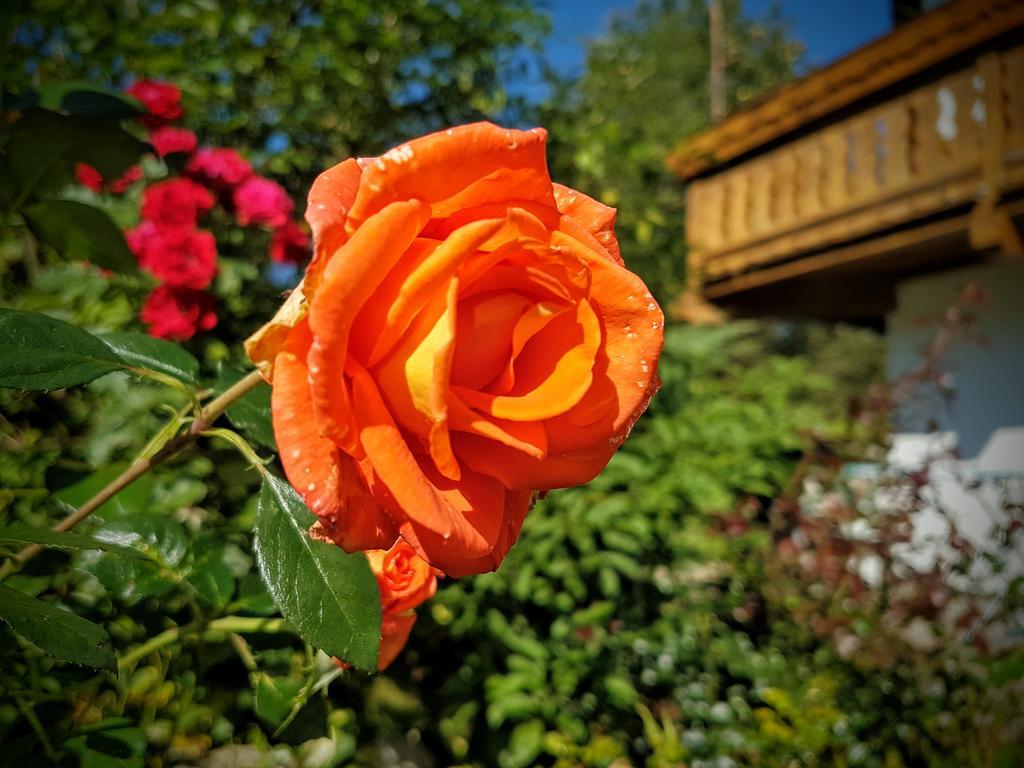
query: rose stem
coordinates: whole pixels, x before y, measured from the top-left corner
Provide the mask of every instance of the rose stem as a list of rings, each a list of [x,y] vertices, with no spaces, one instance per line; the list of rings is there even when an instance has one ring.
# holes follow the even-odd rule
[[[187,430],[178,435],[152,456],[138,459],[79,508],[54,525],[52,530],[59,532],[67,531],[86,518],[115,495],[151,469],[179,452],[192,442],[232,405],[256,386],[263,379],[258,371],[252,371],[212,401],[203,409]],[[0,570],[0,581],[19,569],[39,554],[45,548],[38,544],[30,544],[9,559]]]

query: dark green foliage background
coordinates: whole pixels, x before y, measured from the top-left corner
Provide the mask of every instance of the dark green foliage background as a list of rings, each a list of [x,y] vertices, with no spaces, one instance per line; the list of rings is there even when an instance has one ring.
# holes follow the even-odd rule
[[[548,28],[547,19],[526,0],[324,0],[314,3],[237,0],[175,0],[171,2],[105,0],[34,0],[23,4],[29,24],[11,50],[16,59],[39,62],[35,75],[41,80],[99,79],[119,84],[129,76],[165,79],[181,88],[188,123],[206,143],[248,149],[261,159],[267,139],[275,132],[289,136],[290,147],[266,159],[266,171],[281,177],[294,194],[304,194],[312,180],[326,165],[356,154],[373,155],[404,139],[447,126],[498,115],[524,106],[507,94],[501,78],[524,66],[520,46],[536,49]]]

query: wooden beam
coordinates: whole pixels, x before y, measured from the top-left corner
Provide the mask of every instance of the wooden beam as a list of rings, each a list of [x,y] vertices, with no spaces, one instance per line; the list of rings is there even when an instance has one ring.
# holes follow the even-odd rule
[[[703,293],[708,300],[716,301],[746,291],[807,276],[815,273],[890,254],[898,254],[912,248],[924,248],[937,241],[960,236],[965,239],[968,228],[968,218],[966,214],[943,219],[908,230],[901,231],[850,246],[838,248],[814,255],[804,256],[776,266],[763,268],[750,273],[705,284]],[[890,261],[890,268],[897,266]]]
[[[735,113],[713,128],[682,141],[667,159],[669,167],[686,180],[722,163],[730,161],[879,92],[904,80],[1024,25],[1024,3],[1019,0],[953,0],[825,68],[796,81],[750,109]]]

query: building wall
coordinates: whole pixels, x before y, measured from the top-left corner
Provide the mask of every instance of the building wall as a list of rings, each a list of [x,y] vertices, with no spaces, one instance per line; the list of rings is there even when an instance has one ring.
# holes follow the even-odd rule
[[[956,339],[941,363],[948,373],[955,394],[948,403],[935,391],[920,392],[897,412],[894,426],[899,433],[956,432],[961,458],[977,458],[998,429],[1024,428],[1024,263],[998,263],[961,268],[904,281],[897,288],[897,309],[887,317],[888,361],[889,378],[894,379],[919,363],[922,350],[934,336],[941,317],[967,283],[974,280],[990,295],[990,303],[978,310],[978,321],[974,328],[977,339]],[[1024,472],[1024,449],[1016,457],[1006,456]]]
[[[985,596],[984,615],[994,615],[1005,599],[1011,579],[1024,575],[1024,553],[994,532],[1012,530],[1011,510],[1024,502],[1024,263],[1004,263],[968,267],[909,280],[897,287],[897,308],[887,319],[889,377],[894,378],[919,364],[922,349],[934,337],[939,320],[968,282],[975,281],[989,294],[989,304],[978,309],[972,339],[956,339],[940,363],[941,370],[948,371],[955,394],[949,402],[926,392],[918,393],[895,414],[895,433],[888,463],[890,468],[915,471],[928,467],[927,489],[923,493],[930,503],[914,515],[912,537],[902,548],[901,558],[909,566],[926,572],[939,562],[959,589]],[[1012,621],[984,628],[987,639],[994,647],[1019,642],[1024,633],[1023,612]],[[970,569],[956,576],[954,565],[962,559],[962,551],[952,546],[952,534],[974,547],[975,555]],[[1003,562],[1003,569],[992,569],[991,562]]]

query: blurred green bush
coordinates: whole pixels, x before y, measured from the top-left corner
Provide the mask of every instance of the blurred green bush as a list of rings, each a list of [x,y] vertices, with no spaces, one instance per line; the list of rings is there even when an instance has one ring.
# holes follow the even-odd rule
[[[248,624],[275,611],[252,567],[251,531],[256,478],[234,454],[213,444],[155,472],[104,508],[88,530],[117,531],[145,542],[149,561],[126,561],[102,552],[45,555],[7,583],[31,594],[45,593],[109,630],[122,662],[119,679],[57,664],[6,632],[0,633],[0,740],[22,764],[143,765],[352,765],[599,766],[862,765],[1009,766],[1017,756],[999,739],[1008,711],[992,709],[991,691],[1020,677],[1021,654],[989,658],[961,640],[923,654],[894,637],[884,652],[847,658],[817,625],[829,616],[829,600],[819,597],[824,571],[789,570],[778,544],[785,538],[773,513],[798,467],[816,444],[865,444],[879,425],[851,417],[848,403],[880,375],[881,341],[869,330],[738,323],[712,329],[670,327],[662,364],[663,390],[606,472],[586,487],[553,492],[530,515],[519,542],[497,573],[445,584],[423,613],[404,656],[383,676],[346,673],[272,624],[255,633]],[[41,524],[88,493],[87,468],[130,454],[152,432],[167,393],[116,375],[79,389],[34,396],[1,391],[4,486],[15,489],[0,495],[4,518]],[[858,614],[855,630],[863,639],[881,634],[883,613],[869,608]],[[64,288],[77,294],[110,289],[82,281]],[[52,752],[38,751],[41,730]]]

